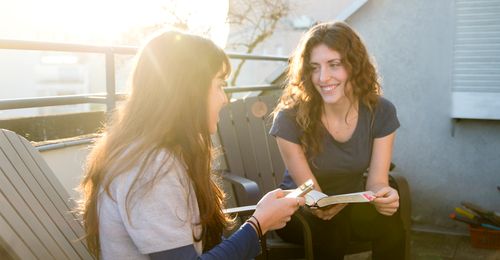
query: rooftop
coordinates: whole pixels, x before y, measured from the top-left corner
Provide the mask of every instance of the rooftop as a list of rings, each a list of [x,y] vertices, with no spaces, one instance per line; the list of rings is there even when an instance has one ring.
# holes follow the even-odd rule
[[[472,247],[469,236],[454,235],[433,233],[418,231],[412,231],[411,239],[411,259],[414,260],[473,260],[481,259],[490,260],[496,260],[500,259],[500,249],[484,249]],[[350,255],[345,258],[347,260],[367,260],[371,259],[371,251],[357,254]]]

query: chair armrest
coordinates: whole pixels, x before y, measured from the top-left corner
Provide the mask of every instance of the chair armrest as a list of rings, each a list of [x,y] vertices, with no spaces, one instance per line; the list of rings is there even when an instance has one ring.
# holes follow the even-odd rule
[[[398,190],[400,201],[400,211],[401,217],[405,230],[409,231],[411,227],[411,197],[408,183],[405,177],[396,173],[392,172],[390,175],[390,181],[393,181],[396,187],[394,187]]]
[[[304,216],[298,213],[295,213],[294,216],[301,222],[303,234],[304,242],[304,253],[305,259],[314,259],[313,252],[312,236],[312,232],[307,221]],[[302,208],[298,210],[304,210]]]
[[[224,209],[223,212],[225,214],[235,214],[248,215],[252,214],[255,210],[256,209],[256,205],[249,205],[251,206],[246,206],[230,208]]]
[[[223,179],[229,181],[231,184],[235,194],[237,203],[239,205],[252,205],[257,204],[261,197],[261,193],[257,183],[243,177],[232,174],[228,172],[224,172],[222,175]]]

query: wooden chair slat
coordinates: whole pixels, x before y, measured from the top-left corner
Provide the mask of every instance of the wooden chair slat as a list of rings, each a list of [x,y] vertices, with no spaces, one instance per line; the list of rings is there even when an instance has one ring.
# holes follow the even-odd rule
[[[13,188],[3,172],[0,173],[0,181],[2,184],[2,191],[0,194],[0,214],[2,218],[11,229],[15,230],[15,235],[18,239],[11,240],[14,235],[8,231],[5,235],[3,229],[0,233],[3,239],[11,249],[17,249],[16,244],[17,240],[22,240],[38,258],[45,259],[52,259],[55,257],[53,252],[49,252],[49,248],[57,248],[57,246],[39,221],[30,210],[28,206],[19,195],[17,191]],[[64,257],[64,255],[60,250],[56,250],[55,256]],[[15,251],[14,254],[18,256],[24,254],[22,251]],[[5,196],[8,191],[10,194],[9,199]],[[5,237],[7,233],[9,237]]]
[[[0,246],[5,247],[9,251],[13,252],[17,252],[17,258],[25,260],[37,259],[33,251],[33,247],[28,247],[24,240],[27,238],[21,238],[1,214],[0,215],[0,229],[2,233],[2,236],[0,236]],[[13,258],[13,256],[7,255],[0,255],[0,256],[9,258]],[[4,196],[0,194],[0,198]],[[6,200],[4,198],[0,200]]]
[[[8,224],[17,228],[11,228],[16,231],[23,240],[25,237],[38,238],[38,242],[33,239],[26,242],[26,246],[38,248],[32,251],[38,259],[93,259],[84,242],[77,240],[83,235],[83,228],[71,212],[71,205],[68,193],[35,148],[25,139],[7,130],[1,130],[0,137],[0,163],[2,171],[0,190],[11,207],[2,209],[2,213],[12,215],[9,219],[5,218]],[[37,247],[38,243],[43,245],[44,250]],[[16,246],[8,245],[14,251]],[[23,252],[13,252],[18,255]],[[17,213],[17,218],[13,216]],[[45,251],[50,255],[44,254]]]
[[[242,159],[245,173],[245,177],[258,183],[259,186],[262,187],[262,181],[259,176],[259,172],[256,163],[255,153],[251,148],[254,141],[248,126],[249,124],[245,104],[242,100],[238,100],[231,103],[231,110],[237,139],[239,143],[241,159]]]
[[[277,184],[275,179],[268,146],[267,132],[265,125],[265,119],[269,113],[267,106],[267,104],[262,101],[257,97],[252,97],[245,100],[245,106],[247,113],[249,130],[252,138],[252,142],[250,148],[255,155],[256,163],[259,174],[259,178],[262,180],[261,183],[262,192],[266,193],[276,188]]]
[[[234,123],[232,119],[230,107],[226,106],[221,110],[219,114],[218,133],[221,144],[223,148],[224,156],[226,160],[229,171],[233,174],[238,176],[245,177],[245,171],[243,165],[242,157],[240,153],[240,149],[236,134],[234,127]]]

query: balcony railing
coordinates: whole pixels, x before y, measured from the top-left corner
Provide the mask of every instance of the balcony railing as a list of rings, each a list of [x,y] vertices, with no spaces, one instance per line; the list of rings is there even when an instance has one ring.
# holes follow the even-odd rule
[[[0,39],[0,49],[20,50],[31,51],[52,51],[63,52],[103,54],[105,59],[105,93],[98,93],[73,95],[51,96],[22,98],[8,99],[0,99],[0,110],[5,110],[31,108],[66,105],[85,104],[105,104],[107,113],[116,107],[116,102],[126,98],[126,93],[116,93],[115,66],[115,59],[116,55],[133,55],[137,52],[138,48],[129,46],[109,46],[48,42]],[[226,93],[248,92],[276,90],[280,89],[280,86],[275,84],[264,84],[260,85],[236,86],[230,86],[225,88]],[[236,53],[227,53],[231,59],[287,62],[289,58],[279,56],[259,55]],[[39,146],[39,150],[49,150],[91,142],[93,138],[87,138],[80,140],[65,141]]]
[[[0,49],[25,50],[48,51],[73,52],[103,54],[105,58],[106,93],[77,95],[55,96],[26,98],[10,99],[0,99],[0,110],[27,108],[50,106],[81,104],[91,103],[106,104],[106,110],[110,111],[116,107],[116,101],[126,98],[124,93],[116,93],[115,70],[115,55],[133,55],[138,51],[137,47],[125,46],[109,46],[89,45],[65,43],[11,40],[4,39],[0,39]],[[287,57],[263,55],[259,55],[235,53],[227,53],[231,59],[251,60],[280,61],[284,62],[289,61]],[[272,90],[280,89],[278,85],[268,84],[266,85],[240,86],[230,86],[224,89],[227,93],[257,91]]]

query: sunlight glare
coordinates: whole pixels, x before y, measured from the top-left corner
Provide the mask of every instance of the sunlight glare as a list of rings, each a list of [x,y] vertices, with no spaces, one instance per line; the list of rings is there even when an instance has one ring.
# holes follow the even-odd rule
[[[66,40],[104,44],[113,44],[121,34],[132,28],[144,27],[169,22],[168,14],[165,9],[186,21],[193,33],[205,33],[220,46],[224,47],[229,30],[226,20],[228,9],[228,0],[120,0],[43,0],[18,0],[8,3],[0,12],[0,28],[3,32],[0,37],[16,38],[23,38],[30,33],[36,38],[52,38],[49,40]],[[16,37],[16,35],[24,35],[21,37]]]

